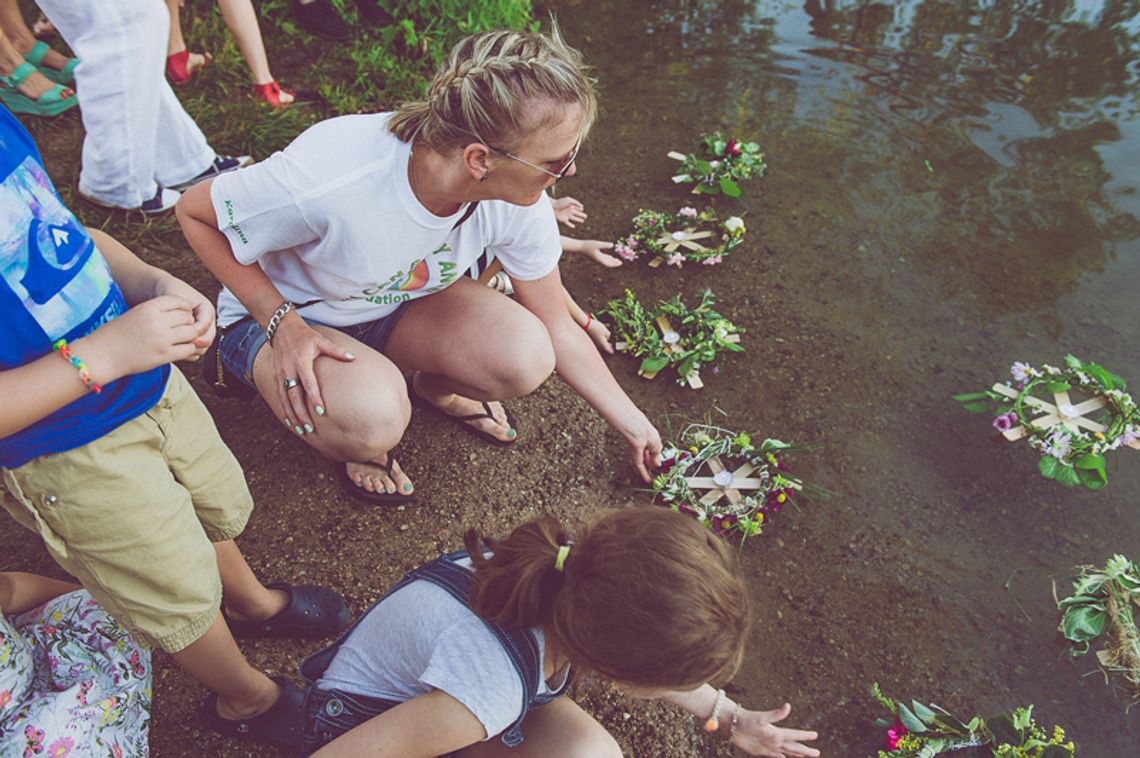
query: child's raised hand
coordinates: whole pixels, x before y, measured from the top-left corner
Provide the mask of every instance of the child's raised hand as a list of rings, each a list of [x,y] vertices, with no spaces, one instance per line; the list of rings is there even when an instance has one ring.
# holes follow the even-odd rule
[[[551,198],[550,201],[555,213],[556,219],[561,223],[572,229],[576,224],[584,222],[588,217],[581,202],[571,197],[567,197]]]
[[[817,739],[817,732],[791,729],[773,725],[789,716],[791,705],[786,703],[780,709],[769,711],[751,711],[742,709],[738,719],[734,741],[734,745],[750,755],[784,758],[788,756],[797,756],[815,757],[820,755],[819,751],[801,743]]]
[[[194,317],[194,326],[199,330],[199,336],[193,341],[196,351],[188,360],[194,361],[201,357],[213,342],[216,330],[215,309],[211,301],[188,284],[174,276],[161,277],[155,287],[154,296],[171,295],[180,297],[191,303]]]
[[[161,295],[130,308],[126,313],[105,324],[91,334],[75,343],[75,352],[87,362],[93,378],[101,385],[127,375],[143,372],[174,361],[186,360],[200,353],[196,342],[202,338],[202,331],[196,321],[194,303],[178,295]]]

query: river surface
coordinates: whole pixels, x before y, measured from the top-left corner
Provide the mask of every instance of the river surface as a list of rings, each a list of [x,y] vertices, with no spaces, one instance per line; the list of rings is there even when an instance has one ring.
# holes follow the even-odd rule
[[[814,446],[795,461],[795,470],[838,493],[834,500],[787,510],[743,550],[757,605],[756,633],[734,688],[748,703],[770,707],[792,702],[792,723],[818,729],[826,756],[866,756],[882,738],[868,687],[876,679],[890,696],[941,704],[966,719],[1032,703],[1042,724],[1062,724],[1086,758],[1140,756],[1140,708],[1126,713],[1127,695],[1106,685],[1091,656],[1070,662],[1059,634],[1052,582],[1064,597],[1074,565],[1099,564],[1116,551],[1140,558],[1140,453],[1125,449],[1110,460],[1108,487],[1098,492],[1071,490],[1039,477],[1036,454],[1023,444],[994,441],[989,416],[965,414],[951,396],[1007,379],[1012,361],[1061,364],[1066,352],[1101,363],[1140,387],[1140,94],[1140,5],[1135,2],[963,2],[819,3],[718,1],[556,2],[565,36],[596,66],[604,111],[564,192],[584,200],[592,216],[582,235],[613,239],[641,207],[672,211],[692,198],[671,183],[670,150],[691,151],[703,132],[718,129],[762,144],[769,176],[745,186],[744,202],[716,200],[721,211],[745,214],[746,240],[721,266],[650,269],[638,261],[611,272],[572,260],[565,278],[578,298],[596,311],[628,285],[644,300],[712,287],[725,313],[746,329],[744,353],[727,359],[701,392],[636,378],[632,358],[609,358],[619,378],[664,429],[700,419]]]

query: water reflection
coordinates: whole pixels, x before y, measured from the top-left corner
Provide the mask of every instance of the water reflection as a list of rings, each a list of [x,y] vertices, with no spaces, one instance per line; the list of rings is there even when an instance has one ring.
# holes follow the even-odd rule
[[[797,170],[807,163],[826,164],[853,183],[844,188],[852,213],[876,228],[869,249],[882,252],[882,261],[894,261],[901,251],[940,282],[944,298],[967,297],[981,318],[1035,310],[1047,314],[1047,306],[1075,288],[1083,272],[1101,271],[1122,243],[1140,238],[1136,161],[1119,160],[1112,147],[1137,134],[1136,116],[1140,111],[1140,2],[945,2],[938,0],[888,3],[811,0],[803,5],[735,0],[695,0],[634,6],[642,22],[620,26],[627,45],[669,49],[669,64],[662,70],[657,59],[643,56],[638,74],[656,97],[676,99],[685,79],[701,85],[685,93],[692,122],[715,114],[731,128],[793,133]],[[843,141],[861,146],[843,155],[844,167],[832,165]]]

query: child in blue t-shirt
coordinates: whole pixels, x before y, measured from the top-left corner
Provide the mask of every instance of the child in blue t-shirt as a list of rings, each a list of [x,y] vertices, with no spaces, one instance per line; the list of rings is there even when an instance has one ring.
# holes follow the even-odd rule
[[[172,361],[197,359],[214,339],[214,312],[210,301],[180,279],[147,264],[103,232],[85,229],[58,198],[31,138],[10,113],[0,107],[0,323],[0,398],[0,472],[10,495],[2,504],[17,522],[41,536],[50,554],[137,640],[160,648],[212,692],[203,715],[219,732],[294,743],[302,693],[282,678],[271,678],[249,665],[236,645],[234,636],[327,636],[348,622],[348,609],[338,594],[314,586],[262,585],[232,540],[243,530],[253,505],[242,471],[222,441],[208,413]]]

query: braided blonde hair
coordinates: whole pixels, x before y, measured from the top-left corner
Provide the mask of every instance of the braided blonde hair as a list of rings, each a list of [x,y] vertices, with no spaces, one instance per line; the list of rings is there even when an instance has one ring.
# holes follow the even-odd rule
[[[555,24],[550,35],[519,31],[495,31],[470,36],[457,43],[429,86],[426,99],[405,103],[391,117],[387,128],[402,141],[421,140],[433,149],[442,152],[467,145],[477,138],[498,150],[511,150],[530,132],[541,126],[559,122],[563,108],[542,107],[546,105],[564,106],[574,104],[581,106],[584,114],[583,133],[587,132],[595,117],[597,106],[594,84],[579,53],[567,45]]]

